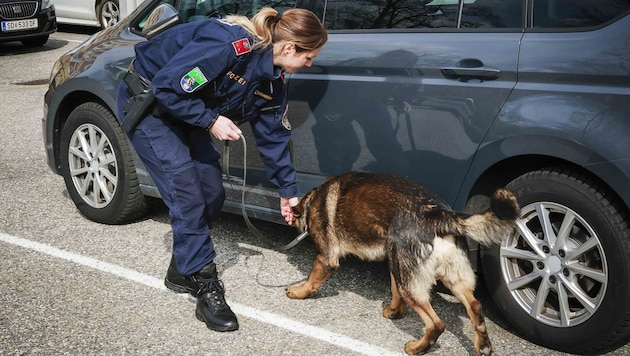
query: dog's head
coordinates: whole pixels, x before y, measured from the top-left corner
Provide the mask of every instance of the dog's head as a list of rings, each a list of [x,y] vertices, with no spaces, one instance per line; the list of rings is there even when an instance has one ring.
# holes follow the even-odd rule
[[[299,232],[304,232],[308,230],[307,222],[308,208],[311,201],[316,192],[317,188],[315,188],[303,197],[297,205],[292,208],[293,216],[293,220],[292,224],[296,227]]]
[[[293,215],[293,219],[292,223],[298,230],[301,233],[308,231],[308,210],[311,202],[315,197],[318,192],[321,188],[323,190],[322,194],[327,191],[327,187],[337,178],[334,176],[329,176],[318,186],[312,189],[309,193],[304,196],[296,206],[292,208]]]

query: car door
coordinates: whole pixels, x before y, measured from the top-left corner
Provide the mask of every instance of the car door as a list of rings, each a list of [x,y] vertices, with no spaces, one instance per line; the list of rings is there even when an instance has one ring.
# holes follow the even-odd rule
[[[329,31],[329,41],[311,66],[289,77],[290,120],[293,127],[293,155],[302,191],[307,191],[328,175],[353,170],[393,173],[409,177],[431,188],[452,203],[457,196],[461,183],[485,133],[515,85],[520,40],[522,36],[524,0],[466,0],[462,3],[452,0],[414,1],[409,0],[389,1],[372,0],[352,1],[327,1],[324,22]]]
[[[63,19],[63,22],[72,23],[79,23],[96,22],[96,3],[92,0],[84,0],[80,1],[72,0],[55,0],[54,3],[57,16]]]

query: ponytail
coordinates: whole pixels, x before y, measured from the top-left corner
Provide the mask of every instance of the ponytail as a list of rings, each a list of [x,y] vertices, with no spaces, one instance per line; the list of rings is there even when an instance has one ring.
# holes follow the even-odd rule
[[[240,25],[254,37],[253,49],[266,48],[270,47],[274,43],[285,41],[294,43],[297,51],[308,51],[320,48],[327,42],[327,32],[317,17],[309,10],[296,8],[287,10],[283,13],[269,7],[264,7],[257,12],[251,19],[240,15],[229,15],[224,19],[228,22]]]

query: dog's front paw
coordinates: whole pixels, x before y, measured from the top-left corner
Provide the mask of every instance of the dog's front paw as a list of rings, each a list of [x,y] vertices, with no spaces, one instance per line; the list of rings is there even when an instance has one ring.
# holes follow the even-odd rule
[[[408,341],[405,345],[405,352],[409,355],[421,355],[426,353],[435,342],[431,343],[432,342],[427,342],[424,337],[423,339],[419,340],[414,340]]]
[[[404,305],[401,305],[401,307],[395,309],[388,305],[383,310],[383,317],[390,319],[401,319],[404,313]]]
[[[303,299],[309,296],[310,293],[307,292],[303,285],[299,285],[297,286],[290,286],[285,289],[286,294],[288,298],[295,299]]]

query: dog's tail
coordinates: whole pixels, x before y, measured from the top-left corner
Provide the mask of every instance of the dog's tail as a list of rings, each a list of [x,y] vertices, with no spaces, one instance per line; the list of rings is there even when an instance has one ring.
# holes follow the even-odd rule
[[[455,213],[451,216],[450,222],[443,226],[438,225],[438,235],[449,234],[468,237],[483,245],[499,244],[505,236],[510,233],[515,226],[516,221],[520,215],[520,208],[516,198],[513,193],[503,187],[495,191],[490,200],[490,208],[484,212],[472,215],[466,215]]]

